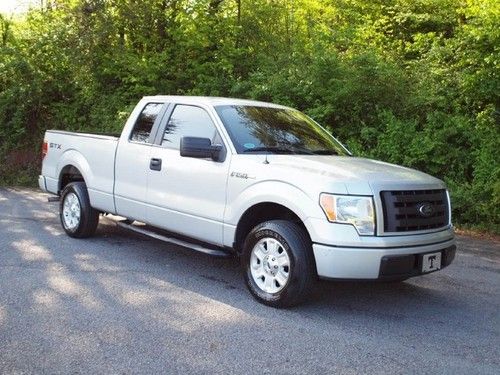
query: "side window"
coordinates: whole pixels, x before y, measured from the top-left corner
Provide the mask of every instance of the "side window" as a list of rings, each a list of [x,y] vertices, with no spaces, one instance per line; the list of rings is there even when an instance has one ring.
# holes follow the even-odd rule
[[[219,142],[216,128],[207,112],[203,109],[199,107],[188,105],[176,105],[167,125],[162,141],[162,145],[172,148],[179,149],[180,147],[180,139],[185,136],[209,138],[212,142]]]
[[[130,140],[135,142],[148,143],[151,132],[154,124],[160,112],[163,105],[162,103],[148,103],[144,108],[138,118],[135,124],[130,136]]]

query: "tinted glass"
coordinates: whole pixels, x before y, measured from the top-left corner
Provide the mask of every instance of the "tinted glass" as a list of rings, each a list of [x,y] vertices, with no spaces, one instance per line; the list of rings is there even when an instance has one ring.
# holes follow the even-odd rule
[[[163,105],[162,103],[148,103],[144,108],[137,120],[133,130],[130,137],[131,141],[139,142],[148,143],[152,128],[155,121],[157,117],[160,112]]]
[[[199,107],[187,105],[176,105],[167,125],[163,138],[162,145],[173,148],[179,149],[180,145],[180,139],[185,136],[209,138],[214,143],[216,143],[217,132],[215,126],[207,112],[203,109]]]
[[[326,131],[305,115],[298,111],[291,109],[256,106],[216,106],[215,108],[226,128],[238,153],[265,153],[269,152],[291,154],[349,155],[346,149]]]

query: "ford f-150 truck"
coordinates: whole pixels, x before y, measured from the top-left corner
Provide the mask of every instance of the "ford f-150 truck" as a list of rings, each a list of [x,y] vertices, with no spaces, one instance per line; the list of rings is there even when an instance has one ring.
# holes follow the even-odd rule
[[[277,307],[291,306],[300,302],[307,296],[317,278],[398,281],[444,268],[454,260],[456,247],[452,225],[449,194],[443,181],[413,169],[353,156],[339,141],[313,120],[297,110],[284,106],[248,100],[206,97],[150,96],[142,99],[132,112],[120,136],[78,133],[50,130],[46,132],[43,144],[43,164],[39,184],[42,190],[58,195],[61,225],[69,236],[79,238],[94,235],[100,215],[112,214],[123,218],[118,224],[146,235],[214,255],[235,254],[240,257],[246,283],[253,296],[260,302]]]

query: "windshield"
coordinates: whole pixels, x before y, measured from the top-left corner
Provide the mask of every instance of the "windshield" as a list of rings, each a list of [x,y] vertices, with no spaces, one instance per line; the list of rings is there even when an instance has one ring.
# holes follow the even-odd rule
[[[215,107],[238,153],[264,153],[330,155],[349,155],[348,151],[324,129],[304,114],[296,110],[283,108],[242,105],[225,105]]]

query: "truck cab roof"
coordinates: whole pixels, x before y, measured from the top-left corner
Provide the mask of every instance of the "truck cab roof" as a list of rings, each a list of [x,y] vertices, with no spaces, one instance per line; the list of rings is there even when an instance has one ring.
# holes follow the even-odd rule
[[[235,105],[258,106],[263,107],[286,108],[291,108],[286,106],[265,102],[253,100],[246,99],[230,98],[222,97],[200,96],[155,95],[156,96],[147,96],[143,97],[143,100],[150,101],[158,100],[168,102],[168,101],[177,102],[181,102],[187,104],[201,104],[214,106],[225,105]]]

